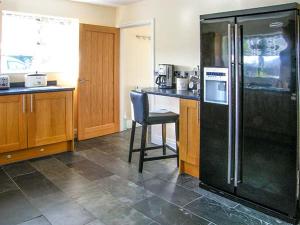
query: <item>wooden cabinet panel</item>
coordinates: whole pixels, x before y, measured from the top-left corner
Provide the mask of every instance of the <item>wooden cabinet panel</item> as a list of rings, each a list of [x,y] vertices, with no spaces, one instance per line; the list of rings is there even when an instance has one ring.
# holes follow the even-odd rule
[[[27,96],[28,120],[28,147],[32,147],[67,141],[73,139],[73,108],[72,91],[66,92],[60,92],[42,93],[29,95]]]
[[[199,171],[200,149],[200,112],[199,114],[200,108],[200,101],[180,99],[180,135],[179,139],[180,151],[180,172],[189,174],[193,176],[199,177]]]
[[[0,96],[0,153],[7,152],[20,149],[23,149],[27,147],[27,141],[26,122],[25,101],[25,96],[21,95],[14,95],[10,96]]]

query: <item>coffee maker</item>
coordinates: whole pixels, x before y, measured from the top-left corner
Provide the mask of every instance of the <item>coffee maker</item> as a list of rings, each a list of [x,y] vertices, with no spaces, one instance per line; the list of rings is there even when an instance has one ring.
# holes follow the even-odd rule
[[[162,89],[169,89],[174,88],[175,84],[174,69],[174,65],[166,64],[159,64],[158,77],[157,77],[155,82],[161,90]]]

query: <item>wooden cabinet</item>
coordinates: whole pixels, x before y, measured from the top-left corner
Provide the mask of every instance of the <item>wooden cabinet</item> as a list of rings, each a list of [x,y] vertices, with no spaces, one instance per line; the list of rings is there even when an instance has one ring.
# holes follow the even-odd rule
[[[0,96],[0,165],[23,160],[52,154],[67,151],[73,148],[73,91],[61,91],[59,92],[52,92],[32,94]]]
[[[73,136],[73,132],[72,131],[73,127],[72,122],[72,104],[72,92],[54,92],[50,93],[44,93],[28,95],[27,100],[29,112],[28,113],[28,147],[32,147],[56,143],[65,141],[72,140]]]
[[[199,177],[200,169],[199,170],[200,150],[200,102],[195,100],[191,100],[181,99],[180,102],[180,133],[179,137],[180,161],[180,173],[184,173],[189,174],[196,177]]]
[[[12,151],[25,148],[27,147],[27,134],[25,104],[25,95],[13,95],[11,96],[0,96],[0,153]]]

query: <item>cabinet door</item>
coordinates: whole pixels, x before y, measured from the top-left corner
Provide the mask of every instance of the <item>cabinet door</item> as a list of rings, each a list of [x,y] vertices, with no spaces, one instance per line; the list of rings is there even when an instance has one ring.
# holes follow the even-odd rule
[[[9,96],[0,96],[0,153],[23,149],[27,147],[26,117],[25,96],[23,95],[13,95]]]
[[[73,139],[73,93],[70,91],[64,92],[43,93],[28,95],[28,107],[29,111],[28,116],[28,146],[32,147],[56,143],[62,142]]]
[[[199,111],[200,105],[199,101],[191,100],[186,100],[182,99],[180,102],[180,166],[181,172],[187,173],[194,176],[199,176],[199,171],[200,149],[200,118]]]

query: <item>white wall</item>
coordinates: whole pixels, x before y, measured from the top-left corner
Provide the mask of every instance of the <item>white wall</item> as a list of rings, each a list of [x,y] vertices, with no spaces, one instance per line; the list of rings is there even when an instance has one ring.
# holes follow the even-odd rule
[[[130,128],[131,122],[131,105],[130,101],[129,96],[130,91],[134,89],[138,86],[139,88],[153,86],[153,76],[151,75],[152,61],[152,47],[151,40],[147,39],[137,38],[136,35],[151,37],[152,33],[151,25],[147,25],[145,26],[141,26],[121,29],[121,66],[120,83],[121,90],[120,95],[121,99],[121,121],[123,121],[123,129]]]
[[[300,3],[300,0],[145,0],[141,2],[125,6],[119,7],[117,11],[117,24],[131,23],[137,21],[147,20],[155,18],[155,40],[156,64],[163,63],[168,63],[176,65],[179,70],[191,69],[200,63],[200,44],[199,15],[219,12],[228,11],[280,4],[295,2]],[[157,107],[167,108],[178,112],[178,103],[177,99],[156,97],[155,103]],[[169,136],[174,132],[172,127],[167,130],[170,141],[174,143],[173,135]],[[158,128],[152,130],[152,135],[160,134]]]
[[[99,6],[88,4],[73,2],[69,0],[2,0],[0,4],[0,10],[6,10],[23,12],[41,14],[73,18],[78,18],[81,23],[95,24],[99,25],[110,26],[114,26],[115,24],[116,9],[113,7]]]
[[[170,63],[181,66],[191,68],[199,64],[199,57],[199,15],[204,14],[226,11],[236,10],[256,7],[295,2],[300,2],[300,0],[145,0],[141,2],[125,6],[119,7],[117,11],[117,24],[121,24],[150,19],[155,18],[156,24],[156,63]]]

